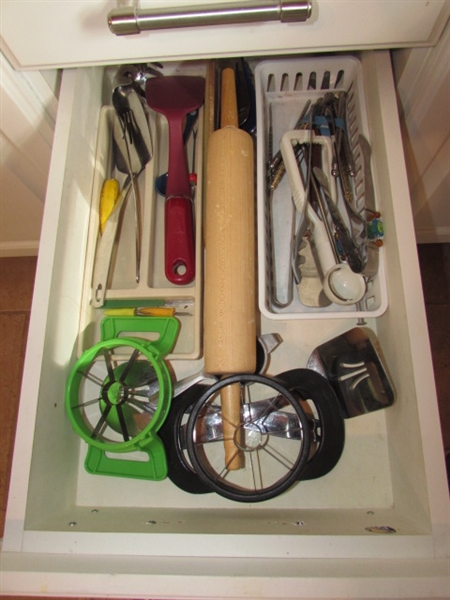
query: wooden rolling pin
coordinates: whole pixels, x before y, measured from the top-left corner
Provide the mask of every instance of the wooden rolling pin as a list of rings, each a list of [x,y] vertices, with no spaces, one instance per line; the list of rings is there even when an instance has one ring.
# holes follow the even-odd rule
[[[208,142],[206,177],[205,236],[205,285],[204,340],[205,368],[207,372],[223,375],[254,372],[256,368],[256,308],[255,255],[256,249],[254,191],[254,150],[251,136],[238,128],[238,117],[234,70],[226,67],[222,73],[221,110],[221,128],[212,133]],[[223,389],[221,396],[226,468],[232,470],[244,467],[244,456],[233,440],[240,422],[240,384],[234,384]]]

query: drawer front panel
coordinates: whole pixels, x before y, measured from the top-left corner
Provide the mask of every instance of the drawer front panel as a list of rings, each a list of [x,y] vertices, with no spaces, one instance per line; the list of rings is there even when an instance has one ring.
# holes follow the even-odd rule
[[[107,14],[120,3],[97,0],[79,3],[48,2],[42,1],[25,2],[11,0],[2,3],[2,40],[4,51],[15,66],[23,69],[83,65],[137,62],[144,60],[181,60],[192,58],[227,56],[231,52],[236,55],[258,55],[281,54],[298,51],[309,52],[371,48],[385,48],[432,44],[436,42],[449,16],[450,7],[445,0],[424,1],[408,0],[381,3],[377,0],[352,1],[313,0],[311,18],[306,23],[288,24],[274,22],[186,29],[145,32],[129,37],[117,37],[108,30]],[[193,0],[188,3],[175,2],[183,7],[221,4],[205,0]],[[140,2],[140,8],[165,8],[165,1]]]

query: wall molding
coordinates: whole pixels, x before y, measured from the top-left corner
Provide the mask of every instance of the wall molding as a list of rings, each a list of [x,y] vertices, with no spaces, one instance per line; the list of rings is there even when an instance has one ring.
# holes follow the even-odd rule
[[[37,256],[39,249],[39,240],[35,241],[29,241],[7,242],[0,242],[0,258],[14,257]]]
[[[416,236],[416,240],[417,244],[445,243],[450,243],[450,227],[437,227],[429,229],[415,229]]]

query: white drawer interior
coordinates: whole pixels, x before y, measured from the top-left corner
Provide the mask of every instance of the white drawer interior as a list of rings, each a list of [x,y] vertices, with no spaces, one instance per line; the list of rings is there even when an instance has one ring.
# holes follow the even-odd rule
[[[214,494],[190,495],[175,487],[170,481],[152,482],[87,475],[83,467],[86,446],[73,432],[63,406],[67,375],[79,352],[80,316],[82,312],[96,143],[100,107],[104,104],[101,68],[91,68],[65,73],[41,246],[12,480],[12,494],[23,499],[10,505],[3,550],[20,550],[24,552],[122,554],[165,556],[224,556],[338,558],[430,558],[444,551],[438,539],[446,528],[446,506],[437,409],[410,209],[388,55],[381,53],[362,54],[369,132],[373,151],[377,192],[381,198],[386,237],[383,249],[389,305],[381,317],[365,319],[380,341],[398,395],[395,404],[387,409],[347,420],[345,452],[333,471],[321,479],[301,482],[280,497],[256,505],[239,505]],[[304,366],[315,347],[358,324],[356,319],[273,320],[261,316],[261,333],[279,333],[283,341],[271,357],[269,374]],[[170,363],[178,377],[200,371],[202,360],[175,360]],[[396,532],[386,536],[369,532],[370,527],[389,527]]]

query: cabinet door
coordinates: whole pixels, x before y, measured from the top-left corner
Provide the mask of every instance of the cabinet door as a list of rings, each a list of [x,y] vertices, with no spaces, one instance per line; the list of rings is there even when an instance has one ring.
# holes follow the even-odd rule
[[[400,108],[400,117],[416,235],[418,243],[450,242],[450,213],[448,200],[450,181],[450,120],[448,114],[450,82],[450,64],[448,58],[450,50],[450,20],[437,45],[431,48],[418,48],[411,50],[399,50],[392,53],[394,72],[397,82],[398,95]]]
[[[319,51],[403,47],[432,44],[436,42],[450,14],[450,4],[444,0],[397,0],[393,2],[342,0],[312,0],[311,17],[304,23],[283,23],[272,21],[264,23],[217,26],[178,29],[175,36],[173,30],[147,31],[134,36],[118,37],[110,32],[107,22],[108,13],[122,3],[113,1],[93,0],[86,2],[70,2],[38,0],[2,0],[2,38],[4,51],[15,67],[25,69],[127,62],[145,60],[169,60],[219,56],[239,55],[277,54],[296,51],[314,52]],[[182,6],[185,11],[191,6],[216,6],[224,0],[174,0],[169,6]],[[168,2],[161,0],[139,2],[140,9],[164,9]],[[234,0],[236,6],[249,4],[246,0]],[[272,0],[274,7],[280,6],[280,0]],[[261,0],[262,5],[272,4],[270,0]]]
[[[0,104],[1,108],[0,141],[1,145],[0,162],[0,256],[36,255],[38,250],[40,234],[57,108],[57,100],[45,78],[39,72],[21,73],[14,70],[2,54],[0,54]]]

